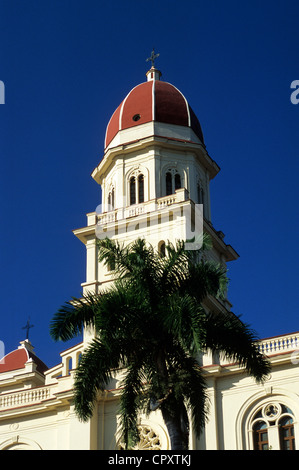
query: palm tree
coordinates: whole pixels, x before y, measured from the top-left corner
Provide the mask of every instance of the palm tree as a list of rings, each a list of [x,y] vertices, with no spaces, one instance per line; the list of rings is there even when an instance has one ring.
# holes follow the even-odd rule
[[[84,352],[75,374],[74,396],[75,410],[80,420],[87,421],[92,415],[98,392],[105,390],[115,369],[122,369],[124,373],[120,399],[121,432],[125,448],[132,448],[138,441],[138,417],[141,411],[149,412],[160,409],[169,434],[172,449],[188,449],[189,426],[192,425],[198,436],[201,432],[208,415],[208,402],[205,382],[198,360],[198,354],[209,349],[238,361],[257,382],[262,382],[269,372],[269,363],[257,349],[255,333],[234,314],[224,309],[219,313],[206,312],[202,304],[208,296],[218,297],[225,294],[227,286],[226,269],[208,261],[205,254],[210,244],[205,236],[202,246],[199,250],[186,251],[183,242],[166,246],[165,257],[158,253],[141,238],[124,247],[109,239],[99,241],[99,261],[113,267],[117,277],[110,288],[97,295],[86,295],[81,298],[74,298],[59,309],[52,321],[50,331],[53,339],[66,341],[78,335],[85,326],[93,326],[96,335]]]

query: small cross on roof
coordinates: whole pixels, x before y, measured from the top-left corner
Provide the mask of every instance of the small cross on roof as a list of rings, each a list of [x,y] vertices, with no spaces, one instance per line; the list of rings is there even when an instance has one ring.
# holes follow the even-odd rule
[[[159,53],[155,54],[154,47],[151,53],[151,56],[145,60],[148,61],[146,62],[151,61],[152,65],[153,68],[154,66],[154,62],[156,58],[160,56],[160,54]]]
[[[30,323],[30,317],[29,317],[25,326],[21,328],[26,330],[26,339],[29,339],[29,330],[33,327],[35,326],[31,324]]]

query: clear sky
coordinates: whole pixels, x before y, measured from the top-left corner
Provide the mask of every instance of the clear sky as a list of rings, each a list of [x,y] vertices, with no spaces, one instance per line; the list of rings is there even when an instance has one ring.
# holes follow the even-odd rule
[[[0,154],[1,228],[0,232],[1,304],[0,341],[4,342],[6,353],[16,348],[25,337],[23,328],[29,316],[34,327],[30,331],[30,338],[38,355],[51,367],[59,362],[59,352],[80,340],[69,343],[54,343],[49,335],[49,324],[54,313],[68,298],[81,295],[81,283],[85,281],[85,246],[73,235],[72,230],[86,225],[86,213],[93,211],[100,202],[100,188],[89,175],[102,158],[105,129],[113,111],[134,86],[144,81],[149,65],[146,61],[153,47],[161,54],[155,65],[162,71],[162,78],[179,88],[188,100],[201,122],[208,152],[222,169],[211,185],[212,219],[215,229],[225,232],[225,241],[234,247],[241,257],[229,265],[229,298],[233,304],[233,311],[256,330],[261,338],[298,331],[298,242],[299,106],[291,103],[291,82],[299,79],[299,37],[298,28],[299,4],[297,0],[228,1],[212,0],[159,1],[129,0],[106,2],[91,0],[0,0],[0,79],[5,85],[5,104],[0,106]]]

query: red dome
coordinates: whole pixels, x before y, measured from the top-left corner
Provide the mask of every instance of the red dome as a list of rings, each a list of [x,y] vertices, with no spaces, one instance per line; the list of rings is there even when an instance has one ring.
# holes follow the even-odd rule
[[[35,354],[25,348],[21,347],[7,354],[0,362],[0,373],[5,372],[11,371],[24,368],[26,363],[31,358],[37,366],[37,370],[42,373],[49,368],[35,355]]]
[[[162,123],[178,125],[188,127],[192,129],[203,144],[203,136],[200,124],[197,118],[185,98],[179,90],[169,83],[158,80],[151,80],[134,87],[113,114],[107,127],[105,141],[105,148],[108,146],[119,131],[153,121]]]

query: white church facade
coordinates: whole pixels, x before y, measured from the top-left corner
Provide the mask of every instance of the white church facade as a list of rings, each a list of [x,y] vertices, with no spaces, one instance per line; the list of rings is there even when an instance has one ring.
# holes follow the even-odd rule
[[[161,73],[153,65],[147,73],[147,80],[131,90],[112,115],[106,130],[104,156],[92,173],[93,179],[101,186],[102,200],[96,211],[87,214],[87,225],[74,231],[75,236],[86,246],[86,278],[82,284],[83,293],[98,293],[112,282],[116,273],[99,264],[97,254],[97,239],[107,236],[127,243],[140,236],[161,251],[168,241],[174,242],[178,239],[188,240],[203,231],[209,234],[212,241],[211,259],[224,265],[237,260],[238,254],[225,240],[224,234],[214,228],[211,218],[210,182],[220,170],[217,164],[208,154],[199,121],[183,94],[174,86],[161,80]],[[86,423],[79,422],[73,404],[74,376],[77,364],[93,333],[85,329],[82,343],[62,352],[59,364],[50,369],[37,357],[29,340],[22,341],[16,349],[5,356],[0,363],[0,450],[119,450],[122,446],[118,430],[118,406],[120,383],[120,372],[115,370],[115,376],[106,391],[99,394],[93,417]],[[189,450],[295,450],[299,445],[299,332],[259,341],[259,349],[268,356],[272,367],[271,373],[263,385],[258,385],[239,365],[206,352],[201,357],[202,370],[207,383],[210,402],[209,419],[199,440],[191,431]],[[169,438],[161,414],[158,410],[147,416],[140,416],[140,440],[137,450],[171,450]],[[219,311],[232,308],[228,300],[223,302],[209,297],[204,305],[207,310]]]

